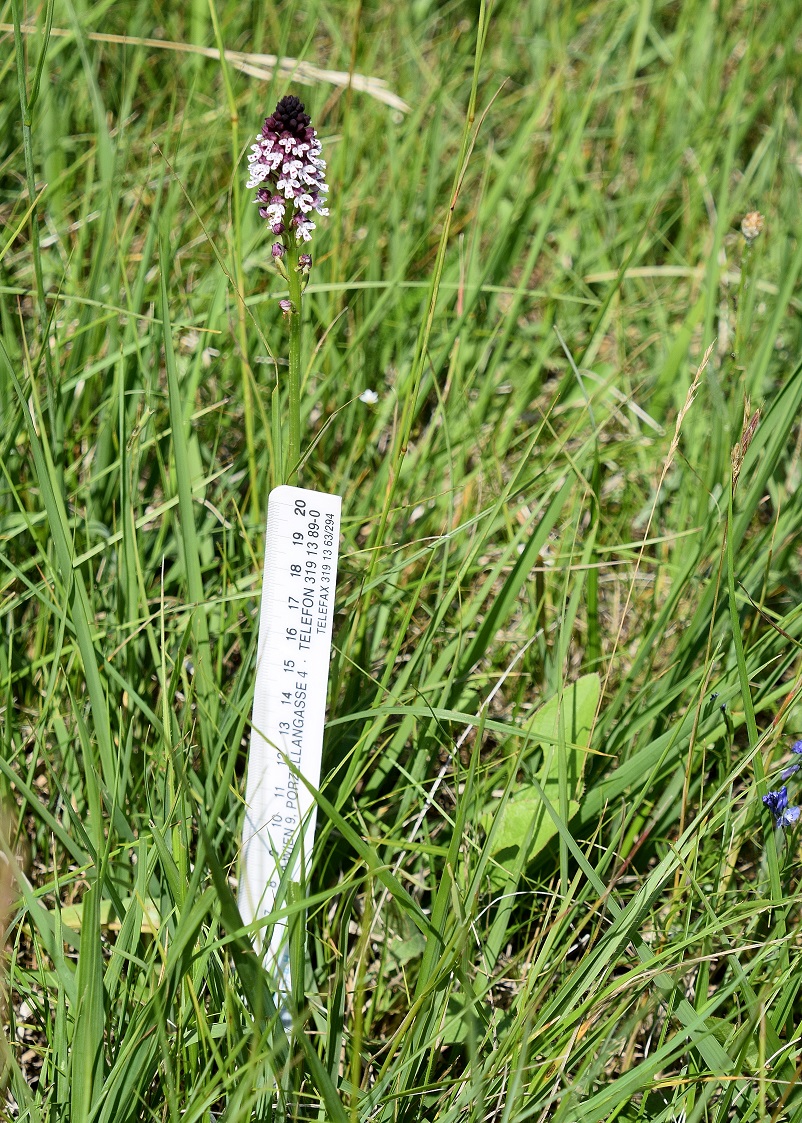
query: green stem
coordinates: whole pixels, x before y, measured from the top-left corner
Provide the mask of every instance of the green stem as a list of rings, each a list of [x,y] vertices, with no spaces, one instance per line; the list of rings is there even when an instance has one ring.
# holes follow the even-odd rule
[[[237,333],[239,345],[244,414],[245,439],[251,487],[251,508],[258,521],[260,511],[259,490],[256,486],[257,470],[254,419],[257,406],[255,400],[255,381],[249,358],[246,317],[244,273],[243,263],[241,193],[239,176],[233,176],[231,212],[233,216],[232,243],[233,276],[237,295]],[[231,134],[232,158],[235,167],[240,157],[239,116],[235,94],[226,57],[226,52],[215,5],[210,0],[208,7],[218,52],[229,115]],[[192,9],[193,26],[197,30],[205,23],[198,0],[193,0]],[[194,39],[198,44],[202,39]]]
[[[753,768],[758,795],[762,797],[767,792],[766,775],[752,697],[749,673],[742,637],[736,597],[733,537],[733,506],[735,485],[729,488],[726,534],[727,590],[735,660],[738,673],[749,747],[753,754]],[[780,939],[780,961],[787,966],[787,949],[783,944],[786,928],[781,906],[782,894],[776,836],[779,832],[774,831],[766,840],[765,848],[769,877],[770,892],[773,905],[777,912],[777,929]]]
[[[298,252],[296,247],[287,254],[287,266],[289,290],[289,297],[292,304],[292,310],[289,315],[290,321],[289,361],[289,436],[287,456],[285,468],[285,482],[289,484],[295,482],[300,456],[301,373],[301,310],[302,294],[300,274],[298,268]]]
[[[49,319],[39,237],[39,220],[32,138],[33,110],[38,98],[41,76],[49,40],[53,9],[52,3],[48,5],[46,30],[42,45],[31,97],[27,97],[26,61],[22,35],[23,14],[19,0],[13,0],[13,14],[17,73],[22,124],[23,149],[27,190],[32,207],[29,219],[30,236],[39,315],[43,354],[47,376],[47,400],[51,421],[50,426],[53,439],[51,446],[59,464],[61,460],[60,453],[62,425],[56,406],[56,380],[49,340]]]
[[[751,282],[752,264],[752,247],[748,241],[745,246],[741,263],[740,278],[737,296],[737,302],[735,311],[736,321],[734,349],[736,360],[742,367],[745,363],[743,352],[743,347],[745,335],[745,309],[747,293]]]

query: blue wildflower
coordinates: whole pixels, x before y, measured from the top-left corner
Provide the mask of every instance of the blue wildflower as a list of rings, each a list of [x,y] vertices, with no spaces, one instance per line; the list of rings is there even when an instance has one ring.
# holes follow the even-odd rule
[[[769,792],[761,798],[764,804],[776,817],[788,807],[788,797],[787,788],[784,784],[779,790]]]
[[[802,740],[798,740],[794,742],[791,748],[792,752],[799,755],[802,755]]]
[[[794,774],[800,769],[800,764],[795,764],[786,768],[781,772],[780,777],[783,781],[787,779]]]
[[[787,789],[784,784],[779,790],[768,792],[762,799],[763,803],[775,817],[775,825],[780,828],[792,825],[800,818],[800,808],[793,806],[789,807]]]
[[[790,827],[798,821],[800,816],[800,808],[796,806],[791,806],[784,810],[776,819],[776,824],[778,828]]]

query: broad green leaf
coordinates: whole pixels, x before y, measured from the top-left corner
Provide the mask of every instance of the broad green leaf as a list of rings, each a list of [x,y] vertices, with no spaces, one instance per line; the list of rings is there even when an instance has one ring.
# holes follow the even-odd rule
[[[538,776],[540,786],[554,809],[559,812],[561,785],[565,788],[568,820],[578,811],[583,789],[583,777],[593,723],[600,692],[600,677],[595,673],[583,677],[539,708],[532,720],[529,729],[532,740],[542,745],[543,757]],[[525,848],[528,860],[537,854],[557,832],[554,822],[547,813],[542,798],[532,785],[523,784],[510,798],[501,811],[502,819],[494,839],[493,856],[496,862],[509,869],[514,865],[521,847]],[[485,816],[488,823],[494,812],[490,807]]]

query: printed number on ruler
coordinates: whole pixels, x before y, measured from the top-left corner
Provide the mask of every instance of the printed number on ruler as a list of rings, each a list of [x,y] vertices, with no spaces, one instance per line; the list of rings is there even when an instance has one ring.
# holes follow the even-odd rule
[[[300,824],[305,823],[303,850],[308,868],[314,832],[315,809],[311,795],[297,774],[319,787],[339,537],[340,498],[286,485],[274,489],[269,499],[264,579],[251,742],[249,757],[240,900],[240,909],[246,921],[271,910],[280,879],[295,848],[290,878],[297,881],[301,866],[301,855],[297,843]]]

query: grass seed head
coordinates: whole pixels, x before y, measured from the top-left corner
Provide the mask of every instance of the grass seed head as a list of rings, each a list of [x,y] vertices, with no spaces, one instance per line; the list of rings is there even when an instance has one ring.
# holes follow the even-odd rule
[[[747,243],[751,245],[758,237],[762,233],[765,224],[763,215],[759,211],[754,211],[746,214],[742,220],[741,231]]]

